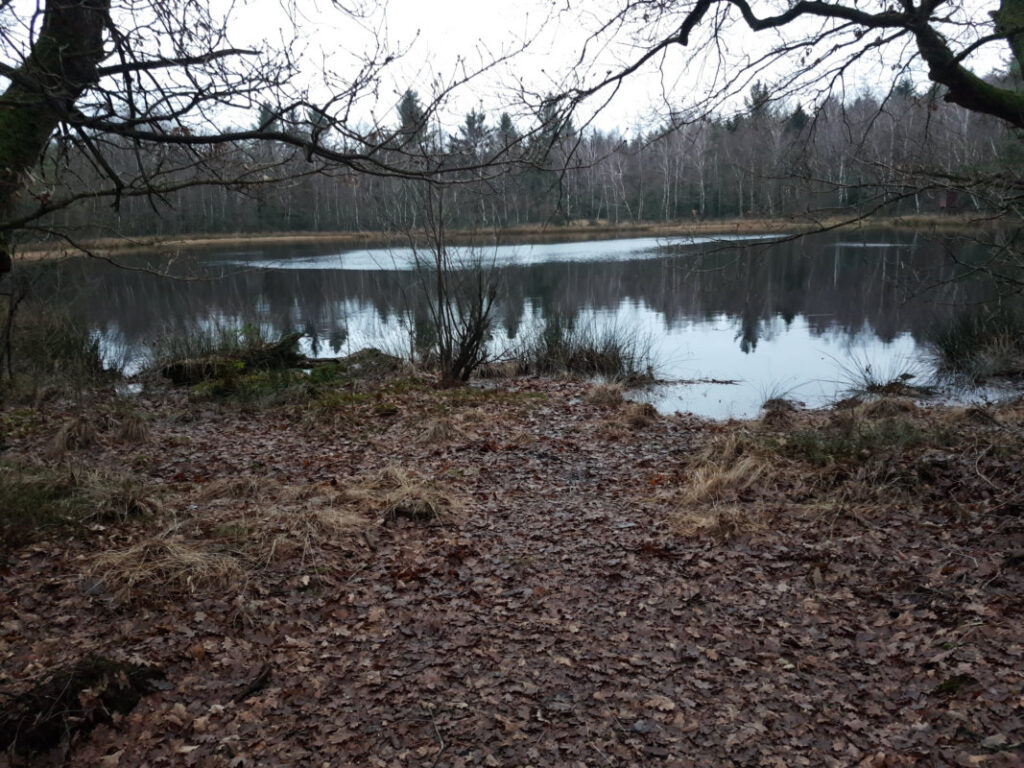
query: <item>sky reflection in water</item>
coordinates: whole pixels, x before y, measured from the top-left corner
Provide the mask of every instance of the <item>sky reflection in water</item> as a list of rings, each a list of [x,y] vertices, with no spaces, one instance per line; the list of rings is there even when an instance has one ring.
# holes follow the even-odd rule
[[[925,384],[931,375],[926,341],[931,330],[991,295],[991,287],[954,279],[956,269],[947,253],[952,243],[930,240],[915,233],[872,232],[823,235],[770,244],[763,237],[706,239],[650,238],[499,247],[479,253],[501,265],[503,289],[496,308],[496,349],[557,314],[584,325],[634,330],[650,338],[661,378],[704,382],[671,384],[646,395],[661,411],[687,411],[714,418],[755,416],[766,397],[785,395],[817,408],[843,396],[854,378],[869,365],[873,376],[883,381],[908,371]],[[195,254],[199,268],[220,277],[211,280],[171,281],[86,263],[77,267],[87,274],[61,283],[83,285],[85,296],[77,302],[109,345],[134,354],[159,335],[185,332],[196,324],[260,325],[272,335],[296,330],[306,333],[305,350],[323,356],[341,355],[370,345],[397,352],[409,348],[409,316],[418,313],[419,276],[405,265],[406,251],[387,249],[338,250],[320,247],[291,247],[279,250]],[[735,380],[736,384],[708,384],[709,380]],[[90,299],[99,294],[109,298],[101,304]]]

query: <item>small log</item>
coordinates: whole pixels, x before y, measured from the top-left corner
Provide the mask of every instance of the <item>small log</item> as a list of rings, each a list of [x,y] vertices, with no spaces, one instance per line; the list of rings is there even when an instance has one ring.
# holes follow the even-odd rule
[[[247,370],[275,370],[296,367],[302,358],[297,351],[298,342],[302,337],[303,333],[291,333],[277,341],[248,350],[242,355],[241,359]]]
[[[161,369],[161,374],[175,384],[192,386],[207,381],[227,378],[251,370],[276,370],[299,367],[304,359],[297,351],[298,341],[303,337],[301,333],[289,334],[274,342],[252,348],[236,354],[213,355],[169,361]]]

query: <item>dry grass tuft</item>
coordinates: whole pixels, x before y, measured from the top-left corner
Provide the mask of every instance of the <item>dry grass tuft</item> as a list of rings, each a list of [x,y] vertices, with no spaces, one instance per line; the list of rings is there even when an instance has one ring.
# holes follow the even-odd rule
[[[677,534],[688,537],[709,537],[720,540],[728,540],[769,530],[771,519],[763,505],[755,504],[742,505],[738,504],[727,504],[702,507],[683,507],[673,513],[670,518],[672,528]]]
[[[53,448],[53,453],[59,455],[69,451],[91,446],[98,440],[99,434],[98,426],[94,420],[84,416],[79,416],[65,422],[58,431],[54,439]]]
[[[864,404],[857,409],[865,418],[873,419],[892,418],[920,410],[914,401],[906,398],[894,397],[883,397]]]
[[[792,425],[794,419],[792,411],[786,410],[773,410],[765,410],[761,420],[761,424],[766,427],[773,429],[785,429]]]
[[[677,499],[683,505],[720,501],[727,492],[737,493],[747,490],[771,472],[772,468],[771,464],[763,458],[755,456],[744,456],[733,461],[728,461],[722,464],[709,463],[698,467],[692,474],[689,481]]]
[[[235,477],[233,478],[219,478],[198,486],[195,495],[197,500],[206,502],[218,500],[262,500],[274,496],[280,488],[277,482],[266,478],[254,477]]]
[[[154,594],[192,595],[210,590],[225,590],[242,584],[245,572],[236,557],[224,553],[213,551],[194,541],[190,541],[179,535],[150,538],[124,550],[102,553],[93,559],[90,569],[91,574],[101,580],[122,599],[129,600],[141,593]]]
[[[659,415],[656,409],[652,404],[645,402],[632,402],[626,409],[624,417],[626,425],[632,428],[641,428],[649,426],[657,420]]]
[[[451,418],[443,417],[439,418],[430,420],[417,438],[417,442],[426,445],[442,445],[458,437],[461,432]]]
[[[631,435],[631,431],[621,418],[607,420],[600,423],[598,430],[602,437],[614,441],[627,439]]]
[[[401,518],[422,521],[432,520],[462,509],[462,502],[432,482],[422,480],[400,467],[392,465],[348,489],[346,493],[348,498],[359,503],[363,508],[381,515],[386,521]]]
[[[267,564],[279,557],[300,553],[305,559],[326,545],[352,549],[375,523],[346,504],[346,499],[339,493],[308,496],[302,504],[291,506],[277,504],[258,510],[253,514],[222,527],[214,533],[227,538],[234,538],[239,546],[248,556],[261,563]]]
[[[97,499],[96,516],[102,519],[114,519],[123,522],[135,517],[157,515],[163,510],[163,505],[157,498],[152,488],[142,485],[131,476],[109,476],[101,474],[95,474],[82,481],[85,490]]]
[[[780,412],[792,413],[798,410],[796,405],[792,401],[782,397],[773,397],[765,401],[761,407],[765,413]]]
[[[591,405],[607,408],[617,407],[623,404],[624,400],[624,390],[621,384],[599,384],[590,389],[585,398],[585,402]]]
[[[741,457],[755,454],[760,451],[760,447],[755,437],[749,432],[745,430],[735,430],[726,433],[711,440],[707,444],[694,459],[692,466],[701,466],[709,464],[719,464],[733,461]]]
[[[849,410],[854,409],[863,404],[864,401],[862,397],[858,396],[852,396],[838,400],[832,404],[833,409],[838,410]]]
[[[712,536],[723,540],[764,530],[769,521],[763,502],[757,499],[743,504],[744,499],[754,493],[755,486],[764,486],[772,475],[781,469],[778,456],[772,462],[753,435],[739,430],[713,440],[692,460],[684,486],[658,494],[671,508],[669,517],[674,530],[683,536]]]
[[[488,363],[481,366],[475,371],[475,375],[481,379],[512,379],[524,373],[522,366],[519,362],[511,361],[501,361]]]
[[[135,411],[129,411],[119,421],[115,434],[118,440],[124,443],[131,444],[141,444],[149,442],[151,436],[148,423],[142,414]]]
[[[983,426],[995,427],[1000,426],[1000,421],[997,415],[985,408],[978,406],[972,406],[962,410],[957,413],[959,420]]]

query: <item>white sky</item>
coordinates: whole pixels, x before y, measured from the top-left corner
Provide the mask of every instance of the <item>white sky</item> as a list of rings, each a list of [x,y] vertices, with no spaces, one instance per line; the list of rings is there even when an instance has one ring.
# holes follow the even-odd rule
[[[412,86],[427,102],[440,83],[448,83],[507,54],[512,58],[456,89],[442,115],[447,130],[453,131],[468,110],[482,104],[492,126],[506,109],[526,128],[530,111],[515,97],[520,89],[533,95],[533,102],[546,93],[559,91],[577,63],[591,33],[612,16],[626,0],[306,0],[204,0],[216,7],[233,6],[230,43],[246,47],[265,41],[268,48],[279,47],[282,38],[289,39],[288,18],[293,18],[305,40],[297,58],[311,83],[310,91],[316,101],[328,99],[321,72],[332,68],[342,81],[352,76],[361,55],[385,39],[388,49],[405,53],[386,68],[383,81],[352,112],[357,122],[394,125],[400,93]],[[629,80],[613,102],[600,111],[592,124],[599,128],[629,133],[639,125],[651,129],[654,111],[664,114],[668,106],[699,102],[712,79],[725,77],[714,54],[687,62],[687,51],[676,46],[668,55]],[[639,51],[631,35],[656,37],[661,33],[641,26],[615,34],[587,51],[592,77],[636,57]],[[884,92],[901,73],[891,71],[891,60],[874,55],[847,73],[839,95],[849,98],[869,89]],[[751,33],[736,25],[717,37],[729,65],[748,65],[755,56],[778,39],[773,33]],[[988,12],[996,8],[999,0],[949,0],[949,12],[991,28]],[[738,109],[754,78],[770,81],[787,70],[781,66],[767,71],[748,70],[744,78],[732,84],[733,97],[725,105]],[[982,51],[970,63],[981,76],[1001,66],[1007,55],[1003,42]],[[4,10],[4,17],[32,18],[35,0],[19,0]],[[919,64],[912,74],[920,89],[928,79]],[[774,8],[785,0],[754,0],[756,8]],[[814,100],[804,91],[788,101],[790,108],[800,99],[805,105]],[[877,7],[884,0],[859,0],[861,9]],[[359,4],[364,11],[358,19],[343,10]],[[667,7],[686,8],[689,0],[661,3]],[[145,1],[120,0],[134,8],[147,8]],[[971,27],[962,26],[959,32],[972,33]]]
[[[526,50],[514,57],[509,66],[477,79],[461,90],[451,104],[451,112],[458,117],[481,101],[494,121],[509,98],[509,87],[521,83],[536,94],[558,90],[565,73],[575,65],[591,32],[608,19],[625,0],[584,0],[572,4],[587,9],[567,8],[566,0],[387,0],[378,18],[389,39],[400,46],[409,46],[407,54],[392,71],[392,100],[407,86],[415,87],[426,97],[432,75],[450,77],[457,69],[456,61],[461,57],[469,68],[530,42]],[[714,75],[712,63],[686,64],[684,50],[677,47],[667,57],[632,79],[614,101],[600,113],[594,124],[602,129],[627,131],[640,123],[649,127],[652,110],[666,111],[666,96],[673,104],[696,92]],[[890,59],[875,55],[850,71],[843,83],[847,97],[868,90],[886,90],[900,74],[889,67],[898,52],[889,50]],[[742,27],[723,35],[730,59],[737,65],[750,60],[753,52],[774,42],[773,33],[754,34]],[[638,53],[628,35],[619,34],[594,57],[599,72],[633,58]],[[995,0],[967,0],[949,5],[965,18],[989,22],[988,11],[999,6]],[[968,61],[981,76],[1003,64],[1006,44],[1000,43]],[[929,82],[920,61],[909,73],[921,89]],[[743,94],[749,90],[748,82],[735,88]]]

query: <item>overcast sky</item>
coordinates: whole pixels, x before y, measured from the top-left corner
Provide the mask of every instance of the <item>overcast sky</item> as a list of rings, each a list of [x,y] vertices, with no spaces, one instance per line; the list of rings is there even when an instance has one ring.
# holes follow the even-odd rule
[[[333,91],[323,85],[323,70],[334,69],[341,80],[351,77],[364,53],[385,39],[388,49],[404,54],[386,68],[378,88],[363,101],[353,115],[356,120],[394,125],[400,93],[411,86],[428,102],[439,86],[482,69],[488,70],[455,91],[442,118],[452,131],[469,109],[482,105],[492,125],[506,109],[524,123],[531,117],[517,96],[521,88],[534,97],[560,91],[571,74],[580,72],[580,54],[587,45],[586,68],[594,76],[633,60],[642,49],[636,37],[657,37],[669,30],[656,30],[640,24],[595,42],[590,37],[627,0],[306,0],[206,0],[215,6],[230,4],[235,8],[229,29],[232,44],[248,47],[264,40],[271,49],[289,36],[288,21],[293,20],[305,39],[300,60],[315,100],[324,102]],[[786,61],[773,68],[750,67],[760,53],[779,40],[774,32],[752,34],[737,24],[717,37],[714,55],[692,57],[678,46],[629,80],[613,101],[598,112],[593,126],[627,133],[640,126],[651,129],[656,111],[707,103],[707,95],[747,64],[745,75],[731,84],[733,96],[715,107],[725,110],[742,108],[742,97],[756,78],[771,82],[796,67]],[[847,99],[866,90],[882,93],[904,74],[910,74],[921,89],[928,84],[924,69],[892,69],[901,51],[889,48],[884,55],[875,53],[847,72],[835,87]],[[963,20],[989,23],[988,12],[998,6],[998,0],[952,0],[945,8]],[[1000,66],[1007,57],[1004,42],[985,49],[972,65],[981,76]],[[813,78],[783,102],[791,109],[798,100],[809,106],[814,101]],[[19,0],[4,13],[31,19],[34,0]],[[849,0],[863,9],[879,8],[886,0]],[[972,26],[948,27],[948,34],[972,34]],[[675,9],[687,8],[686,2],[660,4]],[[361,15],[343,12],[361,3]],[[501,65],[487,67],[502,56],[511,57]],[[769,7],[774,0],[758,0],[760,7]],[[146,8],[132,0],[121,0],[130,6]]]

